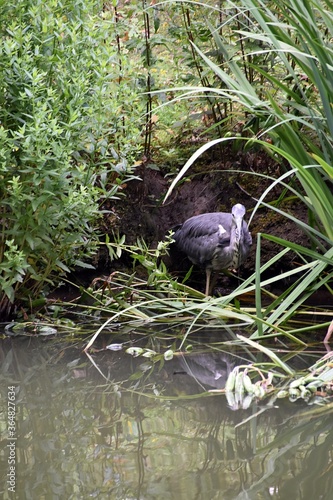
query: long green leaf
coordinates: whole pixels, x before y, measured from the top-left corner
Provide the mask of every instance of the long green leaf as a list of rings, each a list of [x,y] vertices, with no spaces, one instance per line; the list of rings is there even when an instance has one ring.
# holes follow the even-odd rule
[[[288,375],[293,376],[295,372],[285,363],[271,350],[252,340],[248,338],[238,334],[237,337],[244,342],[249,345],[250,345],[260,351],[267,355],[275,364],[285,371]]]

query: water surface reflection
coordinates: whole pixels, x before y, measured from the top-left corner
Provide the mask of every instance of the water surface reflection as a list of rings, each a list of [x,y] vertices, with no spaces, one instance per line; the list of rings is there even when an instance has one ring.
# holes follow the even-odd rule
[[[94,360],[109,382],[99,373],[82,351],[82,345],[66,345],[58,341],[42,341],[37,338],[3,339],[1,347],[2,366],[1,371],[1,434],[2,438],[1,461],[2,478],[8,474],[7,427],[7,386],[15,386],[17,438],[16,447],[16,498],[21,499],[175,499],[259,499],[263,498],[294,499],[329,499],[333,497],[332,460],[333,448],[332,405],[310,408],[300,403],[278,402],[279,406],[253,405],[250,409],[233,412],[227,405],[223,394],[209,394],[206,389],[224,387],[226,377],[236,360],[231,353],[200,353],[177,358],[151,368],[147,359],[133,358],[122,351],[105,351],[94,355]],[[1,498],[13,498],[4,481],[1,486]]]

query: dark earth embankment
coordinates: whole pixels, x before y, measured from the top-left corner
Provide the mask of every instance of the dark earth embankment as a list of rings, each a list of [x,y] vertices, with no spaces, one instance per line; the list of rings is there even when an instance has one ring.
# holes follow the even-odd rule
[[[112,235],[112,231],[119,231],[119,235],[126,234],[126,243],[130,244],[135,243],[138,237],[144,239],[150,247],[155,247],[158,241],[163,240],[169,229],[192,216],[207,212],[220,211],[229,212],[234,204],[240,202],[246,206],[248,220],[255,205],[256,201],[272,181],[262,176],[279,177],[283,172],[283,167],[262,151],[239,153],[228,150],[217,156],[217,152],[207,154],[194,164],[187,173],[186,179],[177,186],[167,201],[162,203],[173,176],[166,176],[162,166],[159,170],[150,167],[149,163],[140,165],[135,172],[141,180],[132,181],[126,185],[123,198],[115,204],[110,203],[105,207],[111,211],[104,219],[103,231]],[[254,242],[248,259],[242,267],[241,275],[246,276],[253,272],[255,260],[256,236],[258,232],[274,235],[305,246],[309,245],[309,239],[298,226],[288,219],[269,209],[262,207],[256,213],[250,227]],[[292,213],[297,219],[307,222],[307,209],[296,199],[281,198],[282,187],[276,186],[268,194],[264,201],[271,202],[281,199],[280,209]],[[293,252],[289,252],[270,269],[271,274],[289,270],[300,264],[299,260]],[[261,247],[262,265],[283,248],[263,238]],[[110,270],[124,266],[131,266],[131,261],[125,254],[121,261],[111,263],[101,259],[103,270]],[[189,265],[177,256],[166,263],[173,272],[184,270]],[[199,275],[198,280],[204,284],[204,278]]]

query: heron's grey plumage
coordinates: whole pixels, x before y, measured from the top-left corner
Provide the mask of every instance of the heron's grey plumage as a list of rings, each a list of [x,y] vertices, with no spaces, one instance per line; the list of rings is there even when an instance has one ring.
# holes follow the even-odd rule
[[[232,207],[232,213],[227,213],[219,212],[207,213],[192,217],[187,220],[181,225],[177,227],[173,237],[178,248],[187,255],[194,264],[205,268],[206,272],[206,295],[210,295],[210,279],[212,271],[220,271],[224,269],[237,269],[245,260],[249,252],[252,240],[247,224],[244,220],[245,208],[242,204],[237,204]]]

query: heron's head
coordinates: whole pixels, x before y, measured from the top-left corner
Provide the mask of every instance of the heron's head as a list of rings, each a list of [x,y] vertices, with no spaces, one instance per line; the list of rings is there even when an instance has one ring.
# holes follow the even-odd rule
[[[242,226],[243,218],[246,212],[246,211],[245,207],[241,204],[237,204],[232,207],[232,211],[233,223],[235,227],[236,231],[236,239],[240,239],[242,232]]]

